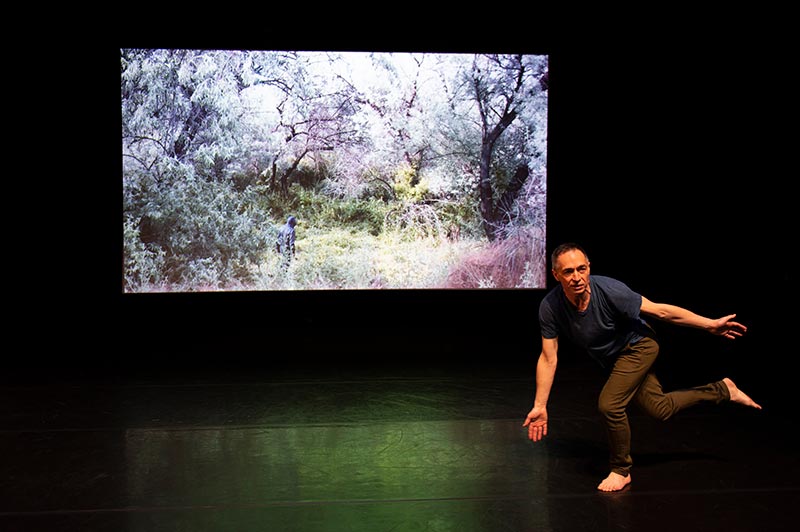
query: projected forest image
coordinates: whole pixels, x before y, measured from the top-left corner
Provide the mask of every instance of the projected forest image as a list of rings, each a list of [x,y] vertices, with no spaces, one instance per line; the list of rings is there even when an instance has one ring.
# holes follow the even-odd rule
[[[547,174],[548,62],[547,55],[158,49],[121,49],[122,176],[122,283],[124,292],[271,291],[275,290],[544,288],[546,279],[545,245]]]

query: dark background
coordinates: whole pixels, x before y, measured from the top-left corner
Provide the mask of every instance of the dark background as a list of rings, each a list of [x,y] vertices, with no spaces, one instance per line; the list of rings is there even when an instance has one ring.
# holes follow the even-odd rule
[[[576,241],[588,249],[593,273],[614,276],[652,300],[680,305],[711,318],[733,313],[750,328],[746,337],[733,344],[699,331],[658,325],[664,343],[659,364],[667,384],[700,384],[729,375],[764,403],[778,405],[786,396],[795,355],[788,304],[793,298],[789,205],[791,177],[781,161],[788,142],[780,131],[788,112],[784,98],[786,72],[779,28],[767,39],[748,30],[745,15],[736,25],[711,29],[700,23],[675,28],[629,25],[536,34],[516,30],[494,44],[472,32],[417,38],[354,34],[249,38],[222,47],[298,49],[476,51],[543,53],[550,54],[550,95],[548,175],[548,252],[563,241]],[[187,294],[123,294],[118,80],[120,46],[220,47],[218,42],[157,38],[144,43],[124,33],[118,42],[94,48],[49,71],[64,84],[56,98],[51,91],[32,92],[52,120],[54,108],[69,126],[60,128],[49,145],[36,142],[28,161],[40,169],[27,196],[15,198],[22,207],[15,226],[36,226],[12,244],[20,250],[11,289],[22,296],[13,302],[8,336],[17,347],[6,358],[9,368],[56,376],[75,373],[101,378],[145,371],[257,371],[290,364],[336,368],[379,364],[390,370],[405,365],[485,368],[506,365],[532,374],[540,346],[537,311],[544,290],[283,292]],[[564,346],[563,368],[587,363]],[[34,198],[43,188],[50,192],[48,201]]]

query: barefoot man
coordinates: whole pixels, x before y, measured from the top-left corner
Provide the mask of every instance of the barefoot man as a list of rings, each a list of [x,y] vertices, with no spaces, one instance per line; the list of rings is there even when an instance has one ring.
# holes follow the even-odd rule
[[[620,281],[604,276],[590,276],[590,263],[584,250],[576,244],[568,243],[556,247],[551,256],[552,273],[559,284],[550,291],[541,302],[539,316],[542,338],[542,350],[536,366],[536,388],[533,406],[523,424],[531,441],[538,442],[547,434],[547,405],[556,370],[559,337],[568,338],[608,370],[608,378],[599,396],[598,406],[607,430],[610,454],[610,474],[598,485],[597,490],[609,492],[621,490],[631,483],[631,435],[626,410],[631,400],[649,415],[661,420],[667,420],[681,410],[701,402],[719,403],[729,401],[758,409],[762,408],[726,377],[720,381],[688,389],[665,393],[652,368],[660,349],[654,331],[642,317],[649,317],[682,326],[697,328],[728,339],[734,339],[743,335],[748,328],[734,320],[735,314],[715,319],[709,319],[677,306],[653,302],[633,291]]]

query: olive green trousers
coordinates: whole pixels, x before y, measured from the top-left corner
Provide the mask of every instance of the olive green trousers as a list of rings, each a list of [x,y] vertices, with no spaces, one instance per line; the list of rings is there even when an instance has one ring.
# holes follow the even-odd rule
[[[659,345],[654,339],[646,337],[625,348],[618,357],[600,394],[597,406],[605,421],[609,443],[611,471],[627,477],[632,466],[631,449],[631,433],[626,410],[631,401],[638,405],[645,413],[659,420],[668,420],[679,411],[702,402],[713,402],[717,404],[730,399],[729,391],[724,382],[720,381],[697,387],[665,393],[652,368],[659,351]]]

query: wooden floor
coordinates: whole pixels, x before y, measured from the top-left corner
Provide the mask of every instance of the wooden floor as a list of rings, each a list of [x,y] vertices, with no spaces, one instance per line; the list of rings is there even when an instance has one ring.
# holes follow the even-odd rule
[[[373,531],[716,531],[758,531],[797,530],[800,513],[800,486],[795,418],[769,409],[760,412],[728,403],[717,406],[701,405],[665,423],[632,412],[634,470],[632,486],[620,493],[602,494],[594,488],[607,473],[605,437],[594,406],[602,375],[579,366],[560,370],[550,405],[550,436],[536,445],[527,440],[521,424],[533,398],[533,366],[475,366],[456,368],[451,364],[388,364],[334,369],[301,362],[256,370],[148,371],[121,374],[6,374],[0,392],[0,530],[10,531]]]

